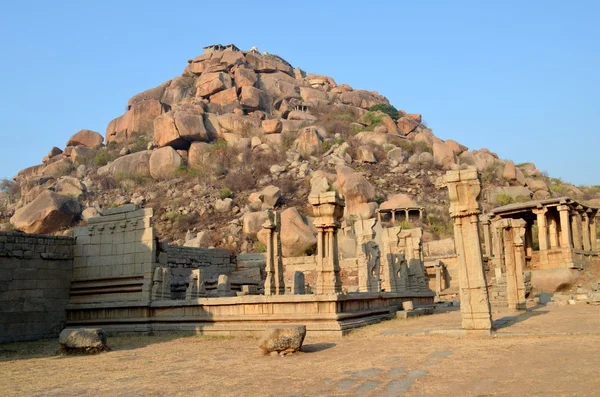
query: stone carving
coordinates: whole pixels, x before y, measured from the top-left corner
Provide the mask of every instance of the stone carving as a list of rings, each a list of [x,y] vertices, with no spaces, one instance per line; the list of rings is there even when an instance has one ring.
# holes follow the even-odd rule
[[[497,228],[501,229],[500,233],[503,237],[504,245],[504,254],[503,258],[506,275],[506,294],[509,309],[518,310],[522,310],[526,309],[524,273],[525,261],[524,238],[525,234],[526,221],[519,219],[503,219],[495,223]]]
[[[206,292],[204,282],[202,279],[200,269],[193,269],[191,273],[189,278],[189,282],[188,286],[186,290],[186,300],[196,299],[202,296],[206,296]]]
[[[329,294],[341,292],[341,281],[339,273],[340,271],[337,244],[337,232],[341,224],[345,203],[344,199],[341,198],[336,191],[331,191],[315,195],[309,195],[309,202],[312,206],[314,217],[315,215],[314,226],[318,229],[317,250],[317,269],[318,275],[316,289],[316,294]]]
[[[450,205],[450,214],[454,221],[454,233],[458,259],[462,322],[462,328],[469,330],[481,330],[490,331],[492,327],[491,312],[485,274],[483,264],[479,230],[479,222],[480,206],[477,200],[481,191],[481,186],[477,170],[473,169],[456,171],[448,171],[444,177],[449,191]]]
[[[294,274],[292,291],[294,295],[300,295],[305,294],[305,278],[304,273],[299,271],[295,271]]]
[[[354,227],[357,244],[358,262],[359,292],[378,292],[380,289],[380,254],[378,245],[373,240],[375,234],[373,230],[377,219],[368,219],[366,220],[359,220],[354,223]]]
[[[171,299],[171,294],[172,272],[170,268],[162,267],[157,267],[154,272],[153,278],[152,295],[152,300],[160,300]]]

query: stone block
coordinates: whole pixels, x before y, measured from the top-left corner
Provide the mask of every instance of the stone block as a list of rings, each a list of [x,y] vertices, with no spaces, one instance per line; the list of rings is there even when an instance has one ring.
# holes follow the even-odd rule
[[[306,335],[306,326],[302,325],[280,325],[278,326],[270,326],[264,331],[263,335],[259,341],[259,347],[265,355],[274,352],[292,353],[298,351],[301,347]]]
[[[101,328],[81,328],[77,329],[67,328],[60,333],[59,342],[61,346],[61,350],[66,353],[96,353],[108,350],[106,334]]]

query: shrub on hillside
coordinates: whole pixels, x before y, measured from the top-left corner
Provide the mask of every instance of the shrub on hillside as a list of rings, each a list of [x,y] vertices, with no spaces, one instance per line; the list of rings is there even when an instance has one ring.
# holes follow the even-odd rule
[[[372,112],[380,111],[384,113],[389,115],[393,120],[398,120],[400,116],[399,112],[393,105],[389,104],[377,104],[368,109]]]

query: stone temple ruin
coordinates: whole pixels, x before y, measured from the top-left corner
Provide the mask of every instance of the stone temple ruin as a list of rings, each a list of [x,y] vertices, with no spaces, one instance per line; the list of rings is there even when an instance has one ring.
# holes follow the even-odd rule
[[[445,182],[449,192],[450,212],[454,225],[454,240],[423,243],[421,228],[405,228],[373,218],[342,222],[345,202],[335,190],[309,196],[317,232],[317,249],[315,255],[291,258],[282,257],[280,214],[268,209],[263,227],[266,233],[266,252],[235,256],[227,250],[175,246],[158,241],[152,223],[153,211],[131,205],[105,210],[102,215],[90,219],[87,226],[76,228],[73,237],[54,237],[11,232],[0,232],[0,275],[8,289],[0,301],[0,342],[36,339],[55,336],[65,327],[100,327],[110,333],[167,332],[241,334],[257,335],[269,326],[284,323],[304,323],[308,332],[329,335],[342,335],[352,329],[388,318],[401,308],[425,311],[452,289],[460,296],[463,330],[489,333],[492,329],[491,306],[504,306],[514,310],[525,310],[528,269],[550,269],[559,266],[584,269],[586,260],[597,256],[595,217],[599,210],[565,198],[545,200],[501,207],[482,215],[478,200],[481,188],[477,170],[447,171]]]

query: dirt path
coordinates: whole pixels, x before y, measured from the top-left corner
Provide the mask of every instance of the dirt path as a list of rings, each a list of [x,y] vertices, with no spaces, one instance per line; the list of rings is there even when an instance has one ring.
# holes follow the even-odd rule
[[[459,328],[460,315],[457,311],[409,320],[393,320],[362,329],[344,338],[328,339],[306,337],[305,352],[283,358],[260,355],[253,339],[235,338],[231,339],[200,337],[121,337],[108,339],[114,351],[96,356],[67,357],[54,355],[56,341],[0,345],[0,389],[4,396],[246,396],[511,396],[588,396],[600,394],[600,306],[575,306],[538,308],[505,324],[496,337],[459,336],[451,334],[420,335],[423,330]],[[500,313],[495,317],[507,319],[506,315]]]

